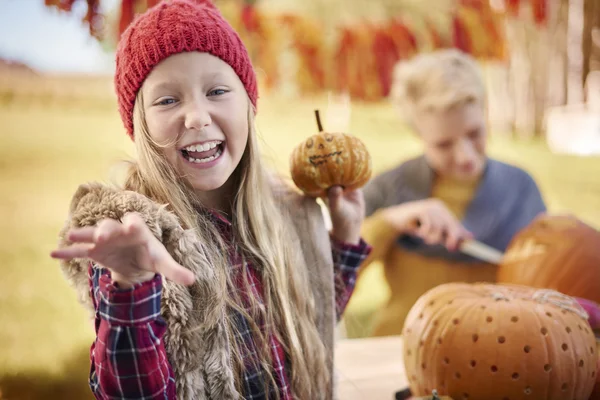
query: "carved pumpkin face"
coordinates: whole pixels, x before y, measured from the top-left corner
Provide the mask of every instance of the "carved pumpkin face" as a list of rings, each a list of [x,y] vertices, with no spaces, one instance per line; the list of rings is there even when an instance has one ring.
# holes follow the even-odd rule
[[[553,216],[545,215],[537,218],[514,237],[507,250],[506,254],[498,271],[498,283],[511,283],[541,288],[553,289],[571,296],[584,298],[600,303],[600,232],[589,226],[572,216]]]
[[[325,196],[330,187],[338,185],[350,190],[358,189],[368,182],[372,173],[372,164],[370,155],[365,146],[360,140],[350,135],[339,133],[331,133],[321,132],[312,136],[295,148],[290,157],[291,176],[295,184],[305,193],[310,196],[317,197]]]
[[[597,350],[595,337],[587,321],[585,313],[575,299],[551,290],[512,285],[451,283],[438,286],[420,297],[408,314],[404,328],[404,364],[412,393],[418,396],[430,394],[432,389],[456,399],[506,399],[514,400],[537,399],[541,400],[588,399],[596,379]]]

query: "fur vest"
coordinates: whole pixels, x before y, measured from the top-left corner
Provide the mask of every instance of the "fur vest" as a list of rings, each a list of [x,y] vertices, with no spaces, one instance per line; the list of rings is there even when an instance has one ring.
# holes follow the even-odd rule
[[[175,261],[193,271],[197,282],[189,288],[164,280],[163,287],[161,310],[168,327],[164,342],[175,374],[178,399],[186,400],[215,399],[237,399],[241,397],[235,388],[233,371],[229,355],[230,344],[225,328],[226,309],[222,293],[214,293],[215,274],[199,246],[197,236],[190,230],[183,229],[174,215],[163,207],[140,194],[94,183],[80,186],[72,199],[67,222],[60,235],[60,246],[68,245],[64,235],[68,229],[94,225],[104,218],[120,219],[126,212],[137,212],[143,217],[152,232],[165,246]],[[281,199],[290,210],[298,239],[302,244],[304,260],[315,299],[317,315],[317,327],[328,352],[329,367],[333,378],[333,360],[335,317],[333,271],[333,263],[329,239],[320,206],[312,199],[295,193]],[[77,292],[80,301],[93,312],[88,279],[88,259],[75,259],[61,264],[62,271]],[[333,384],[322,398],[328,400],[333,398]]]

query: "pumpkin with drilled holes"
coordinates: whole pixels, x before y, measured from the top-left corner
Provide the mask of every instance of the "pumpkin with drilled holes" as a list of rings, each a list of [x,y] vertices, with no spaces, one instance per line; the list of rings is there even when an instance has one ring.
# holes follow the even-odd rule
[[[499,269],[498,268],[497,283],[509,283],[556,290],[571,296],[600,302],[600,232],[572,216],[552,215],[542,215],[536,219],[515,236],[509,246]]]
[[[451,397],[447,396],[441,396],[436,392],[435,391],[432,395],[416,397],[410,397],[410,400],[453,400]]]
[[[575,299],[552,290],[513,285],[450,283],[433,288],[418,299],[408,314],[404,328],[404,364],[411,391],[416,396],[428,395],[434,387],[442,395],[448,395],[455,399],[531,399],[542,400],[589,399],[596,377],[597,350],[595,337],[587,321],[587,315]]]
[[[589,400],[600,400],[600,338],[597,338],[597,350],[598,354],[597,367],[596,380],[594,388],[590,397]]]
[[[313,197],[325,197],[328,189],[338,185],[350,190],[361,188],[368,182],[372,173],[372,163],[370,155],[365,146],[358,138],[344,133],[332,133],[324,132],[320,120],[318,111],[315,111],[319,133],[312,136],[294,148],[290,158],[291,176],[296,186],[306,194]]]

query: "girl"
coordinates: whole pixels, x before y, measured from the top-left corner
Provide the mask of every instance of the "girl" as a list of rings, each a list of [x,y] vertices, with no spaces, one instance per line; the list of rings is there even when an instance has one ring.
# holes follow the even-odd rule
[[[381,336],[401,333],[405,317],[416,300],[428,290],[443,283],[455,281],[473,282],[480,281],[495,282],[496,266],[480,262],[456,251],[461,240],[473,237],[501,251],[505,250],[513,236],[547,208],[535,182],[523,169],[488,158],[486,153],[487,131],[485,117],[485,87],[475,60],[458,50],[448,49],[421,55],[396,67],[391,99],[405,115],[423,143],[424,154],[406,161],[374,178],[364,189],[367,214],[363,229],[364,238],[375,246],[365,265],[381,259],[392,296],[377,317],[372,335]]]
[[[96,339],[91,350],[90,386],[97,399],[260,399],[265,398],[332,399],[333,330],[353,290],[356,270],[371,248],[359,237],[364,204],[361,192],[332,188],[328,197],[333,229],[329,238],[316,200],[300,196],[265,171],[258,155],[254,121],[257,98],[256,77],[247,53],[237,34],[208,0],[174,0],[162,2],[136,19],[123,35],[117,51],[115,83],[121,117],[136,146],[138,161],[132,164],[123,190],[95,184],[80,186],[71,203],[70,214],[59,248],[52,253],[95,316]]]

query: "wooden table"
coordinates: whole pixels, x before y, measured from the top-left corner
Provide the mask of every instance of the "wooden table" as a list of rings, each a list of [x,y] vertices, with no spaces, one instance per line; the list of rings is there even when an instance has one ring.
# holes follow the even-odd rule
[[[408,385],[403,366],[402,339],[396,336],[391,337],[356,339],[339,339],[336,348],[335,361],[338,383],[337,388],[339,400],[393,400],[396,392]]]

